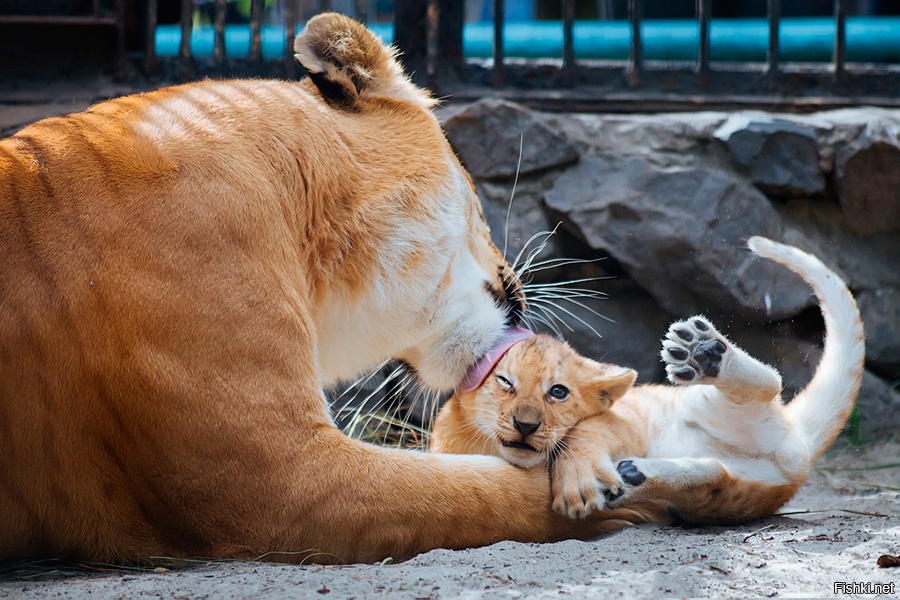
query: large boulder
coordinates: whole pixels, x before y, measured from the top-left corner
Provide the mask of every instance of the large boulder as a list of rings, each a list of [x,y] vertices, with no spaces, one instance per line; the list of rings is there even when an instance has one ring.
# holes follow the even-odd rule
[[[781,119],[753,120],[739,113],[731,117],[713,134],[724,143],[739,171],[747,175],[758,188],[769,195],[797,197],[824,195],[826,188],[826,181],[821,166],[815,129]]]
[[[862,314],[866,333],[866,359],[871,368],[890,379],[900,381],[900,289],[889,287],[878,289],[861,291],[857,296],[858,305]]]
[[[676,316],[705,312],[712,317],[735,316],[754,322],[791,317],[812,304],[808,286],[781,266],[754,257],[746,248],[746,240],[754,234],[781,240],[783,229],[782,221],[766,197],[745,181],[727,173],[709,168],[658,169],[642,158],[586,157],[559,177],[544,198],[548,207],[562,217],[570,230],[593,248],[609,252],[638,284],[648,291],[663,308]]]
[[[855,140],[838,148],[836,156],[836,179],[839,198],[847,224],[852,231],[862,234],[900,231],[900,142],[895,128],[882,132],[865,131]]]
[[[498,98],[486,98],[469,105],[445,109],[440,116],[448,139],[469,172],[475,179],[495,179],[514,178],[518,169],[520,176],[570,164],[578,160],[578,151],[560,134],[546,125],[538,115],[516,104]]]

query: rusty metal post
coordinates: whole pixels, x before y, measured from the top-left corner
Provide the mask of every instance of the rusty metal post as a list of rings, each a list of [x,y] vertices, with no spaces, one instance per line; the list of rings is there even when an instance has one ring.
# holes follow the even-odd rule
[[[574,34],[575,3],[574,0],[563,0],[563,68],[564,74],[569,73],[575,67]]]
[[[710,67],[709,25],[710,23],[710,0],[697,0],[697,17],[699,25],[699,41],[697,63],[697,70],[703,82],[707,79]]]
[[[147,12],[146,26],[145,51],[144,61],[146,74],[151,77],[155,75],[157,66],[156,43],[156,32],[158,16],[158,0],[147,0],[146,8]]]
[[[294,55],[293,44],[296,28],[296,10],[297,0],[286,0],[285,11],[285,46],[284,57],[285,77],[292,80],[295,76],[296,71]]]
[[[428,88],[437,93],[438,86],[439,70],[439,41],[440,13],[439,0],[428,0],[426,12],[426,84]]]
[[[126,33],[127,21],[125,0],[115,0],[113,4],[115,26],[116,32],[116,41],[114,75],[116,79],[123,80],[127,77],[131,69],[126,57]],[[99,18],[99,0],[95,5],[97,12],[95,17]]]
[[[844,80],[845,76],[846,48],[846,25],[847,9],[846,0],[834,0],[834,10],[836,31],[833,57],[835,82],[839,84]]]
[[[768,0],[769,42],[768,40],[767,63],[767,70],[770,75],[775,76],[779,70],[779,57],[778,57],[780,41],[781,0]]]
[[[355,11],[357,20],[364,24],[368,23],[368,0],[355,0]]]
[[[627,71],[627,79],[629,87],[636,88],[640,86],[641,73],[643,68],[642,59],[642,47],[641,26],[643,17],[644,5],[643,0],[629,0],[629,16],[632,36],[628,70]]]
[[[505,0],[493,0],[494,22],[494,34],[492,51],[493,55],[492,86],[496,88],[504,87],[505,82],[505,73],[504,62],[505,58],[504,37],[505,15]]]
[[[249,56],[249,60],[253,63],[257,63],[261,61],[261,29],[264,12],[264,0],[251,0],[250,24],[251,40]]]
[[[225,27],[227,12],[227,7],[226,0],[215,0],[214,31],[214,61],[217,67],[222,67],[226,59],[225,34]]]
[[[179,51],[179,59],[183,70],[182,75],[188,78],[193,77],[193,69],[191,47],[191,40],[193,9],[193,0],[181,0],[181,10],[180,21],[181,37]]]

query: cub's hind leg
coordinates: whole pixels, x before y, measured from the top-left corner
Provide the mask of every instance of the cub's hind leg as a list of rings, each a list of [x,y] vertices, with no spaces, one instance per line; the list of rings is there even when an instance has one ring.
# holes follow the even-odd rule
[[[664,500],[670,507],[676,521],[697,525],[706,524],[736,524],[773,515],[796,492],[796,486],[786,482],[781,484],[741,479],[730,472],[725,465],[716,459],[703,458],[651,459],[635,458],[619,462],[617,470],[626,486],[622,495],[608,503],[611,508],[629,505],[636,502]]]
[[[754,358],[735,345],[717,330],[705,317],[698,315],[672,324],[666,334],[661,353],[669,380],[675,385],[691,385],[702,384],[714,386],[735,403],[768,402],[778,397],[781,390],[781,378],[777,371]]]

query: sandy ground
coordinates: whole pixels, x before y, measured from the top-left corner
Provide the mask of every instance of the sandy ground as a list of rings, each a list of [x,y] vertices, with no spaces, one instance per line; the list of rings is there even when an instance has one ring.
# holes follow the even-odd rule
[[[253,562],[197,563],[189,567],[140,571],[59,569],[60,565],[26,566],[10,570],[0,579],[0,598],[43,598],[88,597],[96,599],[131,597],[194,598],[366,598],[383,597],[407,599],[445,598],[666,597],[836,597],[834,582],[874,582],[892,585],[882,597],[900,597],[900,568],[880,568],[875,565],[880,554],[900,555],[900,443],[882,443],[865,448],[832,450],[818,465],[810,480],[779,516],[742,527],[685,529],[647,526],[633,528],[592,542],[566,542],[539,545],[505,542],[484,548],[461,551],[434,550],[401,564],[338,566],[287,566]]]

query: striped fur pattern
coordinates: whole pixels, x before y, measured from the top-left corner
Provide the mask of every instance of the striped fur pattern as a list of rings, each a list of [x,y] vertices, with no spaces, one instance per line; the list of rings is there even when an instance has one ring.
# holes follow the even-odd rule
[[[555,511],[573,518],[584,517],[604,508],[666,507],[662,513],[693,524],[730,524],[770,516],[789,500],[804,482],[814,461],[832,444],[853,411],[864,367],[864,331],[856,303],[840,278],[815,257],[790,246],[755,236],[748,244],[753,252],[790,268],[810,284],[819,299],[826,327],[825,350],[813,380],[786,406],[780,399],[781,379],[777,371],[750,356],[717,331],[705,317],[697,316],[672,324],[663,341],[662,357],[672,386],[646,385],[627,390],[612,408],[584,418],[563,403],[542,403],[555,419],[546,418],[526,437],[507,424],[517,405],[544,401],[550,380],[573,389],[596,378],[597,369],[612,371],[613,365],[561,370],[560,356],[568,347],[562,342],[542,335],[542,352],[535,353],[523,343],[512,348],[495,369],[504,379],[533,378],[535,373],[556,373],[535,388],[521,388],[522,394],[501,406],[492,403],[490,385],[463,398],[452,399],[439,415],[433,437],[443,452],[465,452],[477,447],[511,461],[504,443],[528,446],[544,427],[571,429],[542,460],[521,466],[548,465],[551,470]],[[570,351],[569,363],[586,360]]]

